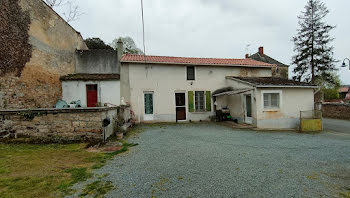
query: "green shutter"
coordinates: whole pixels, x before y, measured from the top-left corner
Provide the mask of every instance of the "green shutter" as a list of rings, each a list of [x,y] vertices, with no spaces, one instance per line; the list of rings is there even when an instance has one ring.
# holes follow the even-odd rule
[[[188,104],[189,112],[194,112],[194,95],[193,91],[188,91]]]
[[[211,110],[211,92],[210,91],[206,91],[206,111],[210,112]]]

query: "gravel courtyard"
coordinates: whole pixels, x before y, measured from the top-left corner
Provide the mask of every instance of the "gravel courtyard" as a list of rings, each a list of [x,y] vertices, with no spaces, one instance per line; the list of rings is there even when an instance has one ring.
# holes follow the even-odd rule
[[[95,173],[100,174],[110,174],[103,179],[112,182],[116,187],[105,196],[107,197],[243,197],[341,197],[343,193],[348,193],[350,189],[350,135],[324,132],[319,134],[301,134],[294,132],[267,132],[243,130],[236,130],[220,125],[208,123],[200,123],[198,124],[156,125],[143,127],[143,132],[128,141],[140,144],[128,152],[117,157]]]

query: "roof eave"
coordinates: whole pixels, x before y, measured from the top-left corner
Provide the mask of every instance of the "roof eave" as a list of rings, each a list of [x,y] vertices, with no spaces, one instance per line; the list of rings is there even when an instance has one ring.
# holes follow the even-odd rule
[[[112,78],[107,78],[109,79],[60,79],[60,81],[120,81],[120,79],[118,78],[114,78],[116,79]]]
[[[226,79],[229,79],[234,80],[238,82],[246,84],[251,86],[256,87],[256,85],[252,83],[242,80],[238,79],[234,77],[228,76],[226,76]]]
[[[252,83],[239,79],[236,78],[231,76],[228,76],[225,78],[230,79],[235,80],[235,81],[247,84],[248,85],[258,88],[311,88],[316,89],[320,88],[319,86],[307,85],[306,86],[300,85],[260,85]]]
[[[257,88],[309,88],[316,89],[320,87],[318,86],[310,86],[294,85],[256,85]]]
[[[272,68],[277,66],[275,65],[244,65],[220,64],[205,64],[187,63],[178,63],[160,62],[152,62],[146,61],[148,62],[140,61],[121,61],[121,63],[129,63],[146,64],[157,64],[174,65],[189,65],[206,66],[226,66],[243,67],[248,67],[265,68]]]

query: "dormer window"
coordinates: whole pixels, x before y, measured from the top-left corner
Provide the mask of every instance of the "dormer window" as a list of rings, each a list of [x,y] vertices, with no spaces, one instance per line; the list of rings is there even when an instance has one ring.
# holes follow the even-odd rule
[[[195,67],[193,66],[187,66],[187,80],[195,80]]]

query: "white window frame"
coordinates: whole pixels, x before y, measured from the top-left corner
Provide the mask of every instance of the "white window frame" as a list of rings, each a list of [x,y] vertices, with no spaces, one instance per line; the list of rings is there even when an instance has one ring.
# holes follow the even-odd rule
[[[282,109],[283,105],[283,99],[282,101],[283,97],[282,90],[265,90],[261,91],[261,106],[264,112],[265,111],[280,111]],[[273,93],[278,93],[279,95],[279,107],[273,108],[271,107],[265,108],[264,103],[264,94],[275,94]]]
[[[206,112],[206,91],[202,90],[195,90],[194,93],[194,109],[195,111],[193,112],[203,113],[201,112]],[[204,94],[203,93],[204,101],[204,110],[201,110],[197,111],[196,106],[196,96],[195,92],[203,92]]]
[[[195,81],[197,78],[197,70],[196,69],[197,67],[193,65],[189,65],[185,67],[185,75],[186,81]],[[194,67],[194,80],[188,80],[187,77],[188,76],[187,73],[187,68],[189,67]]]

